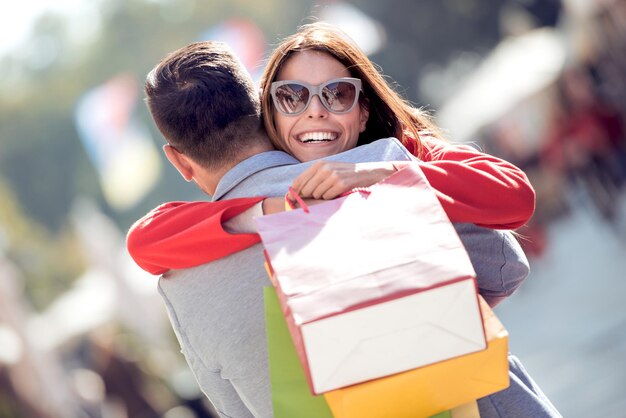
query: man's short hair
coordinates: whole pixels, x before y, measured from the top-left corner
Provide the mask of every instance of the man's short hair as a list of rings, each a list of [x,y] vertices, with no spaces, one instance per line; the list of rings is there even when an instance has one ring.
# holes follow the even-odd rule
[[[145,85],[146,102],[157,126],[170,145],[205,167],[218,167],[237,158],[238,153],[258,138],[261,128],[259,95],[249,74],[227,45],[219,42],[206,41],[193,43],[169,54],[148,74]]]

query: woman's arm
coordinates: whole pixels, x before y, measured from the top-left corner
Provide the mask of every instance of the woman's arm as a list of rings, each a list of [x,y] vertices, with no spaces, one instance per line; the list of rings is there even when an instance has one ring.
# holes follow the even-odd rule
[[[426,177],[433,188],[449,217],[454,222],[465,222],[496,229],[517,229],[529,221],[535,210],[535,192],[526,175],[521,169],[510,163],[499,158],[480,152],[470,146],[451,145],[437,139],[427,138],[423,142],[424,146],[422,160],[419,164]]]
[[[126,243],[128,252],[136,263],[144,270],[155,275],[163,274],[169,270],[193,267],[216,260],[249,247],[261,241],[255,230],[256,226],[252,218],[261,214],[277,213],[285,210],[285,202],[283,197],[254,197],[212,202],[185,202],[179,201],[162,204],[149,212],[131,226],[127,234]],[[320,202],[306,200],[307,204],[315,204]],[[262,201],[262,208],[256,207]]]
[[[533,214],[535,205],[535,193],[525,173],[513,164],[496,157],[482,153],[469,146],[454,146],[437,139],[425,138],[421,155],[422,161],[405,162],[354,163],[319,161],[314,164],[293,181],[293,187],[302,197],[320,199],[332,199],[357,187],[367,187],[389,176],[396,170],[408,164],[417,164],[425,175],[451,221],[465,223],[473,223],[477,225],[495,229],[515,229],[525,224]],[[416,147],[408,146],[409,151],[417,155]]]
[[[433,187],[451,221],[471,223],[497,229],[514,229],[526,223],[534,211],[535,194],[525,174],[512,164],[465,146],[452,146],[441,141],[432,139],[424,142],[423,161],[417,162]],[[232,234],[224,229],[223,222],[243,212],[264,198],[259,198],[214,202],[175,202],[159,206],[131,227],[127,239],[127,247],[135,262],[145,270],[155,274],[160,274],[170,269],[191,267],[215,260],[246,248],[260,241],[256,234]],[[335,178],[352,178],[333,192],[335,196],[353,188],[368,186],[386,177],[406,162],[396,163],[322,163],[311,166],[299,179],[318,176],[321,183],[328,173],[319,176],[319,170],[325,170],[329,167],[341,167],[337,171],[346,175]]]
[[[249,247],[260,241],[259,236],[253,233],[231,234],[224,229],[223,223],[247,210],[263,199],[262,197],[255,197],[216,202],[171,202],[158,206],[132,225],[127,235],[127,249],[134,261],[143,269],[153,274],[161,274],[171,269],[186,268],[212,261]]]

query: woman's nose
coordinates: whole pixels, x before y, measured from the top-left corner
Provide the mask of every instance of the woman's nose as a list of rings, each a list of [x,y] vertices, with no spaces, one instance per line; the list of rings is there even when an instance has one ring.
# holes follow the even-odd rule
[[[328,116],[328,111],[323,105],[319,96],[317,94],[312,97],[307,110],[307,116],[310,118],[322,118]]]

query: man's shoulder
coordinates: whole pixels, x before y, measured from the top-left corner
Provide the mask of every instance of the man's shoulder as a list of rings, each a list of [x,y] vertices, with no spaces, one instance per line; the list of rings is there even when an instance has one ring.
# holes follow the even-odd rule
[[[219,200],[223,198],[229,193],[243,182],[258,173],[267,170],[275,168],[291,166],[295,165],[299,163],[294,157],[282,151],[274,150],[257,154],[242,161],[229,170],[222,178],[219,183],[213,196],[213,200]],[[247,195],[255,195],[254,193]]]
[[[263,156],[255,156],[237,165],[234,170],[229,171],[220,182],[214,200],[246,196],[277,196],[285,193],[293,180],[315,161],[311,161],[304,163],[299,163],[287,154],[278,151],[274,151]],[[394,161],[403,161],[415,159],[396,138],[385,138],[352,149],[341,153],[324,158],[324,160],[356,163],[365,162]]]
[[[403,146],[399,140],[393,137],[379,139],[368,144],[362,145],[335,155],[325,159],[331,160],[353,162],[363,162],[386,161],[414,159],[414,156]]]

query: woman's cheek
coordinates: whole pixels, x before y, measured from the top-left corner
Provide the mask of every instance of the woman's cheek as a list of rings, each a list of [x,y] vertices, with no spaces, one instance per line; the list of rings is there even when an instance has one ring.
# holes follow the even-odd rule
[[[278,147],[284,150],[288,150],[288,143],[289,129],[287,121],[284,120],[284,116],[280,115],[275,115],[276,130],[278,138],[277,139]]]

